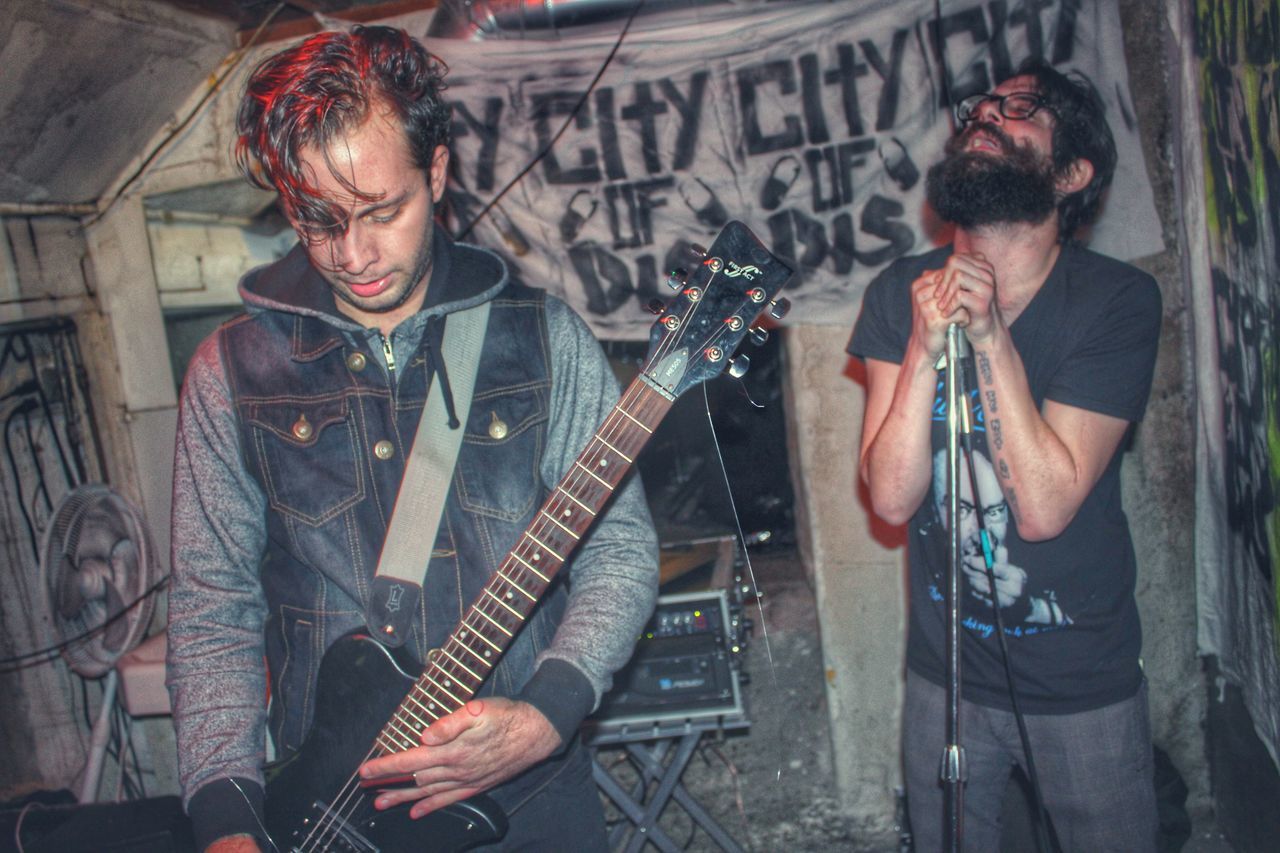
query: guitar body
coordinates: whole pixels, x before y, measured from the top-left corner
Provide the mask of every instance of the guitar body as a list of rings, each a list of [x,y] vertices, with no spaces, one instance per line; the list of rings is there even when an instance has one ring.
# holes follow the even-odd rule
[[[381,813],[372,809],[375,792],[357,788],[356,803],[345,810],[343,819],[332,817],[319,829],[316,822],[334,802],[349,803],[343,792],[354,787],[355,770],[369,757],[370,747],[417,677],[418,665],[403,650],[392,651],[365,634],[352,634],[337,641],[323,657],[317,682],[316,710],[311,728],[299,752],[267,767],[265,824],[280,853],[293,850],[386,851],[390,853],[451,853],[498,840],[506,833],[506,817],[493,799],[480,795],[415,820],[408,817],[408,804]]]

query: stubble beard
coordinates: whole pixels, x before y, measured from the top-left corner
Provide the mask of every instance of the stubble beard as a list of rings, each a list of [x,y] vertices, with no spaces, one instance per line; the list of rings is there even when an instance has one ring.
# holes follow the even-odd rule
[[[345,288],[330,283],[336,297],[361,312],[372,314],[384,314],[396,311],[413,298],[420,288],[425,289],[427,285],[426,279],[430,274],[433,258],[432,247],[433,243],[432,232],[428,230],[415,256],[413,265],[406,284],[396,293],[385,292],[370,300],[359,297]]]
[[[945,159],[930,168],[927,175],[926,192],[928,202],[942,220],[965,229],[1008,224],[1040,224],[1054,213],[1057,201],[1054,170],[1051,162],[1030,147],[1017,145],[994,125],[974,123],[947,142]],[[964,146],[976,132],[982,132],[998,142],[1002,150],[999,154],[965,151]]]

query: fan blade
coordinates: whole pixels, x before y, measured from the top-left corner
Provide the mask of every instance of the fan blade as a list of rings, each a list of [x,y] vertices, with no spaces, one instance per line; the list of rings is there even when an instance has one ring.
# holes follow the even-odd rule
[[[64,553],[60,558],[53,595],[54,603],[60,616],[67,619],[74,618],[83,605],[85,600],[80,588],[77,567]]]
[[[104,632],[104,645],[109,651],[116,652],[126,651],[130,632],[129,619],[125,617],[121,617],[107,623]],[[112,585],[107,585],[105,591],[106,619],[110,620],[121,612],[124,608],[125,604],[116,588]]]

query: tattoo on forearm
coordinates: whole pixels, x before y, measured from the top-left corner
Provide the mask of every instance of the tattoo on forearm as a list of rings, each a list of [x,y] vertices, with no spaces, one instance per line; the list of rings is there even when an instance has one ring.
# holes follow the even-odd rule
[[[976,352],[976,359],[983,384],[990,385],[993,383],[993,378],[991,366],[988,356],[982,352]]]
[[[1011,473],[1005,460],[1001,459],[998,462],[1000,476],[1004,479],[1011,479]]]
[[[1015,522],[1020,521],[1021,517],[1020,509],[1014,489],[1011,487],[1004,490],[1006,502],[1014,518]]]
[[[1003,440],[1001,430],[1001,425],[999,419],[991,420],[990,427],[994,446],[997,451],[1003,448]]]
[[[987,411],[993,414],[998,411],[996,393],[990,389],[985,392],[986,407]]]

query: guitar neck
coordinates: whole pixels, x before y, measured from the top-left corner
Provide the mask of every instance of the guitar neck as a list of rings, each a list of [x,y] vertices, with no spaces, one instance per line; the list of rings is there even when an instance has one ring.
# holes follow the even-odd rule
[[[613,493],[675,400],[642,374],[629,385],[593,437],[541,507],[441,648],[432,653],[423,671],[377,739],[374,750],[379,755],[403,751],[421,744],[421,735],[432,722],[462,707],[473,697]]]

